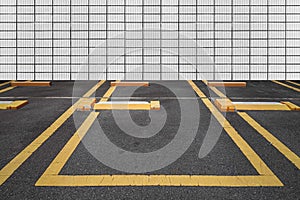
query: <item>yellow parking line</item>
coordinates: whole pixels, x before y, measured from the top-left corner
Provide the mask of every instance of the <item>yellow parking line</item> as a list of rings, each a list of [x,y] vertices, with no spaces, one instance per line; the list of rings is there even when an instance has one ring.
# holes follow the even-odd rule
[[[87,92],[83,95],[84,98],[88,98],[89,97],[94,93],[95,93],[98,88],[103,84],[104,84],[105,81],[103,80],[101,81],[100,81]]]
[[[208,87],[216,94],[220,97],[225,98],[227,98],[227,96],[220,91],[220,90],[213,86],[209,86],[209,82],[205,80],[201,81],[206,85],[208,86],[206,87]]]
[[[68,109],[57,119],[43,132],[32,142],[16,156],[7,164],[0,170],[0,185],[2,185],[14,172],[16,170],[38,149],[50,136],[52,136],[57,129],[73,114],[76,109],[76,105],[80,103],[81,100],[78,100],[77,102]],[[87,96],[91,94],[97,90],[105,81],[104,82],[103,80],[98,83],[96,87],[91,88],[84,96]]]
[[[0,90],[0,93],[3,93],[10,90],[14,89],[16,86],[10,86],[8,87],[7,87],[3,89]]]
[[[207,82],[208,86],[217,87],[246,87],[246,82]]]
[[[261,135],[268,141],[279,151],[288,159],[299,169],[300,169],[300,158],[292,151],[279,140],[274,136],[267,130],[263,127],[245,112],[238,112],[239,115],[250,125]]]
[[[102,102],[96,103],[93,107],[94,110],[160,110],[160,102],[158,101],[149,101],[151,102],[143,101],[135,101],[137,102],[131,101],[127,101],[129,102],[123,101],[115,101],[113,102]]]
[[[149,86],[149,82],[111,82],[111,86],[123,86],[125,87],[138,86],[146,87]]]
[[[28,105],[28,100],[17,100],[15,101],[3,103],[0,103],[0,110],[16,110],[26,105],[27,103]]]
[[[220,90],[215,87],[209,87],[212,91],[216,93],[219,97],[226,98],[227,98],[225,94],[223,94]]]
[[[0,89],[0,93],[3,93],[13,89],[17,87],[18,86],[10,86],[5,88],[1,90]],[[10,82],[6,82],[6,84],[2,83],[2,85],[0,85],[1,86],[4,84],[5,85],[12,82],[13,81],[8,81]],[[27,82],[31,82],[31,80],[27,80],[29,81],[24,81]]]
[[[276,83],[283,86],[296,91],[299,92],[300,92],[300,89],[294,87],[283,83],[275,80],[272,80],[272,82]]]
[[[117,86],[115,85],[111,86],[110,86],[109,90],[104,94],[100,101],[100,102],[104,102],[108,100],[108,99],[112,94],[115,90]],[[119,80],[117,81],[115,81],[115,83],[119,83],[121,81]]]
[[[300,83],[298,83],[291,81],[285,81],[287,82],[295,85],[300,87]]]
[[[209,109],[223,126],[226,131],[253,165],[259,174],[260,175],[232,176],[194,175],[111,175],[59,175],[61,170],[75,150],[82,138],[83,138],[98,115],[98,113],[91,113],[81,126],[63,148],[49,166],[36,183],[35,186],[227,186],[234,187],[257,186],[284,186],[281,182],[260,158],[227,121],[223,116],[206,97],[202,92],[193,82],[189,82],[192,87],[199,96],[204,98],[202,100]],[[115,89],[113,85],[107,92],[101,100],[106,101]]]
[[[232,187],[248,187],[271,186],[283,186],[276,176],[260,176],[262,175],[254,176],[249,175],[243,176],[223,176],[201,175],[142,175],[137,175],[72,175],[74,176],[66,175],[49,175],[41,177],[35,185],[38,186],[66,186],[70,187],[89,186],[153,186],[205,186]]]
[[[7,82],[2,83],[1,82],[0,87],[11,83],[11,81],[7,81]]]
[[[78,145],[93,123],[99,114],[99,112],[91,112],[89,115],[80,127],[69,140],[67,143],[56,157],[52,162],[44,173],[45,174],[49,175],[50,174],[59,174],[59,173],[63,166],[61,163],[61,161],[66,160],[68,160]]]

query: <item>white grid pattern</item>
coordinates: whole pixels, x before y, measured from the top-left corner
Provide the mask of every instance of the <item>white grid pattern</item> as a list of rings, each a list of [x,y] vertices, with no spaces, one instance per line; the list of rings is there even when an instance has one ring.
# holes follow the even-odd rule
[[[123,79],[145,80],[154,79],[168,80],[173,79],[204,79],[243,80],[300,79],[300,0],[295,0],[0,0],[0,80],[9,80],[13,79],[24,80]],[[207,58],[207,54],[211,57],[211,61]]]

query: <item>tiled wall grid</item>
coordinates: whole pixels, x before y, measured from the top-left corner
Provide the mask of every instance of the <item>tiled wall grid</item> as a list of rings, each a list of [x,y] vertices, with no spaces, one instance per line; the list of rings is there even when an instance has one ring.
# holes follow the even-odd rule
[[[161,80],[194,79],[245,80],[300,79],[300,0],[0,0],[0,80],[65,80],[84,79],[97,80],[102,79]]]

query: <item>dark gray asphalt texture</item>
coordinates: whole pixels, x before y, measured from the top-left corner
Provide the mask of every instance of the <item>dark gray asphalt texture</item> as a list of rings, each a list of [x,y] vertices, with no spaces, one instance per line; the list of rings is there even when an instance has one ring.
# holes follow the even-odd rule
[[[123,187],[35,187],[36,182],[76,130],[72,116],[2,185],[0,187],[0,199],[119,199],[299,199],[300,193],[300,171],[249,125],[236,113],[227,113],[225,117],[283,183],[284,187],[163,187],[153,186],[135,187],[129,186]],[[76,100],[91,88],[97,82],[80,82],[80,89],[73,92],[74,82],[62,81],[54,81],[51,87],[18,87],[10,91],[0,94],[0,100],[28,99],[30,103],[17,111],[5,110],[0,110],[0,169],[2,168],[37,137],[49,126],[66,110],[72,105],[72,101]],[[214,148],[206,157],[199,159],[198,154],[210,122],[212,116],[210,112],[199,98],[195,98],[199,102],[200,118],[200,124],[196,137],[186,152],[175,162],[161,169],[145,174],[181,174],[204,175],[257,175],[256,171],[244,155],[227,134],[224,130]],[[137,89],[132,96],[113,96],[112,99],[151,100],[160,100],[161,105],[167,110],[167,122],[158,134],[147,139],[133,137],[123,132],[117,125],[111,111],[101,111],[98,120],[107,137],[117,146],[123,149],[134,152],[150,152],[161,148],[171,142],[177,132],[180,119],[180,112],[178,100],[174,93],[167,88],[150,82],[150,87],[142,87]],[[250,111],[246,112],[299,156],[300,155],[299,144],[300,111]],[[274,101],[289,100],[294,103],[300,105],[300,93],[268,81],[249,81],[246,88],[226,88],[226,95],[235,101]],[[82,142],[81,142],[61,171],[60,175],[91,175],[114,174],[129,174],[106,166],[91,155]],[[149,111],[129,111],[134,123],[145,127],[149,122]],[[212,100],[218,97],[200,81],[195,81],[198,87]],[[110,84],[108,80],[97,91],[95,95],[98,101],[109,88]],[[178,81],[178,90],[192,90],[186,82]],[[185,96],[185,101],[189,101],[195,97]],[[88,132],[84,139],[91,137]]]

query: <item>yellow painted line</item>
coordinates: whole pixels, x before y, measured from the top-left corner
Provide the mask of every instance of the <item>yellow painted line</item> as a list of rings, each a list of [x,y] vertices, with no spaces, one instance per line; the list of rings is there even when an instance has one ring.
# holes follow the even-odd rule
[[[215,87],[211,86],[209,86],[209,82],[205,80],[202,82],[209,87],[212,91],[220,97],[225,98],[227,98],[227,96],[220,91],[220,90]]]
[[[13,89],[17,86],[11,87],[13,86],[8,86],[10,87],[7,87],[3,89],[0,90],[0,93],[4,93],[5,92]]]
[[[225,98],[227,98],[227,96],[220,91],[220,90],[215,87],[209,87],[210,89],[220,97]]]
[[[83,186],[217,186],[222,187],[226,186],[235,187],[248,187],[271,186],[282,186],[282,185],[275,176],[221,176],[199,175],[78,175],[74,176],[64,175],[48,175],[39,179],[35,186],[77,186],[75,187]]]
[[[57,129],[73,114],[76,109],[76,105],[82,100],[80,99],[73,105],[69,108],[58,118],[43,132],[32,142],[16,156],[7,164],[0,170],[0,185],[2,185],[14,172],[16,170],[38,149],[50,136],[52,136]],[[95,87],[94,87],[87,92],[84,96],[86,96],[89,94],[94,93],[90,91],[96,91],[97,87],[98,88],[104,83],[104,81],[100,81],[102,84],[98,84],[96,89]]]
[[[300,83],[297,83],[293,81],[285,81],[287,82],[295,85],[300,87]]]
[[[299,111],[300,111],[300,106],[297,105],[290,102],[281,101],[282,104],[284,104],[290,108],[290,110]]]
[[[192,88],[197,94],[200,98],[207,98],[205,94],[195,85],[197,84],[191,84],[190,82],[190,84]],[[204,80],[203,82],[205,83]]]
[[[17,100],[15,101],[14,101],[8,104],[0,104],[0,111],[1,109],[4,110],[16,110],[26,105],[27,103],[28,105],[28,101],[26,100]]]
[[[78,105],[76,106],[76,110],[79,111],[89,111],[93,109],[93,107],[96,102],[96,98],[82,98],[82,99]]]
[[[11,84],[11,86],[51,86],[51,82],[49,81],[28,81],[30,82],[26,81],[12,81]]]
[[[251,111],[258,110],[279,110],[288,111],[292,110],[285,104],[282,103],[278,104],[233,104],[236,110],[253,110]]]
[[[84,98],[89,97],[94,93],[95,93],[98,88],[103,84],[104,84],[105,80],[102,80],[100,81],[94,86],[86,93],[83,95]]]
[[[153,101],[149,102],[143,101],[127,101],[129,102],[123,101],[114,101],[112,102],[101,102],[94,104],[94,105],[93,109],[96,110],[160,110],[160,105],[159,101]]]
[[[111,86],[141,86],[145,87],[149,86],[149,82],[111,82]]]
[[[1,83],[0,86],[1,88],[3,86],[11,83],[11,81],[9,81],[7,82]]]
[[[207,82],[207,85],[213,87],[246,87],[246,82]]]
[[[263,127],[251,117],[246,113],[242,112],[238,112],[239,115],[250,125],[261,135],[269,142],[280,152],[288,159],[299,169],[300,169],[300,160],[299,156],[298,156],[285,145],[279,140],[274,136],[267,130]]]
[[[10,86],[5,88],[1,90],[0,89],[0,93],[3,93],[13,89],[17,87],[18,86]],[[30,80],[24,82],[26,82],[26,83],[30,82]],[[9,81],[9,83],[12,83],[14,81]],[[6,85],[6,84],[5,83],[5,85]]]
[[[111,86],[108,91],[104,94],[100,101],[100,102],[104,102],[108,100],[108,99],[112,94],[115,90],[117,86]],[[117,83],[121,82],[119,81],[119,80],[115,82]]]
[[[223,99],[216,99],[214,103],[216,103],[215,104],[221,112],[233,112],[237,110],[283,110],[287,111],[292,110],[298,110],[295,106],[294,109],[289,106],[291,104],[286,103],[276,104],[267,104],[269,103],[262,104],[264,103],[256,104],[250,104],[252,103],[247,104],[246,102],[242,104],[234,104],[228,97],[215,87],[213,87],[209,86],[209,82],[205,81],[207,82],[204,82],[210,89],[220,97]]]
[[[300,110],[300,107],[290,102],[279,102],[281,103],[275,102],[233,102],[230,100],[226,98],[227,99],[216,99],[214,102],[215,106],[222,112],[233,112],[241,110],[249,110],[253,111],[264,110],[270,110],[268,111],[274,110],[289,111],[293,110],[295,111]]]
[[[214,102],[215,106],[222,112],[234,112],[236,110],[235,105],[233,105],[232,101],[227,98],[222,98],[224,99],[216,99]]]
[[[298,92],[300,92],[300,89],[294,87],[281,82],[274,80],[271,81],[273,82],[283,86]]]
[[[61,162],[61,161],[68,160],[78,145],[93,123],[99,114],[98,112],[91,112],[84,122],[83,123],[70,139],[60,152],[52,162],[44,173],[45,174],[49,175],[50,174],[59,174],[60,171],[64,165]]]
[[[206,86],[208,83],[208,81],[206,80],[202,80],[202,81]]]
[[[35,186],[226,186],[235,187],[258,186],[284,186],[281,182],[258,156],[244,140],[239,135],[229,123],[207,98],[203,98],[202,100],[208,108],[212,111],[214,115],[223,126],[226,131],[254,166],[260,175],[246,176],[225,176],[203,175],[121,175],[59,175],[61,170],[75,150],[82,139],[85,135],[96,118],[99,113],[91,113],[81,126],[63,148],[49,166],[36,183]],[[189,82],[199,96],[205,97],[204,93],[192,82]],[[113,85],[107,92],[101,100],[106,101],[115,89]]]
[[[218,121],[224,128],[224,129],[231,138],[244,154],[260,175],[272,175],[276,176],[274,174],[264,162],[256,153],[247,143],[238,133],[231,125],[227,120],[210,101],[206,98],[201,98],[201,99],[206,106],[211,112]],[[194,91],[200,96],[202,96],[205,94],[198,88],[199,90]],[[194,88],[197,87],[193,81],[188,81],[190,85]]]

